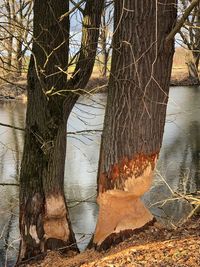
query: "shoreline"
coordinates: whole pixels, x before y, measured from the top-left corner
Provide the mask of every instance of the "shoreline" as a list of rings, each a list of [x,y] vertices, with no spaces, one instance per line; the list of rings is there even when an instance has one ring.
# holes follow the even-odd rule
[[[20,83],[16,82],[15,84],[13,83],[5,83],[1,85],[0,86],[0,101],[8,101],[17,100],[25,102],[27,101],[27,100],[26,79],[23,79]],[[87,89],[92,93],[99,93],[106,92],[106,90],[108,79],[107,79],[103,77],[97,78],[95,77],[90,80],[88,84]],[[181,86],[200,86],[200,82],[192,80],[188,78],[179,79],[173,78],[172,78],[170,82],[170,87]]]

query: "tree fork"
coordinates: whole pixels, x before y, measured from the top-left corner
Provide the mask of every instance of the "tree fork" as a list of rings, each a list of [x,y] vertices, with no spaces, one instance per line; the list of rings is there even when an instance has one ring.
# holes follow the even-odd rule
[[[24,150],[22,159],[20,177],[20,228],[21,238],[20,249],[17,265],[45,254],[48,249],[53,250],[58,249],[64,252],[71,250],[78,251],[75,238],[68,215],[67,207],[64,194],[64,170],[66,150],[66,126],[69,115],[79,96],[72,91],[78,87],[84,88],[88,81],[94,64],[98,39],[101,11],[100,7],[103,7],[103,0],[99,1],[96,6],[92,5],[93,1],[89,0],[86,4],[84,17],[91,17],[90,21],[87,20],[87,28],[83,29],[88,38],[84,38],[81,50],[82,52],[85,45],[87,51],[93,51],[90,55],[81,52],[78,62],[77,61],[79,73],[87,73],[86,77],[81,76],[76,76],[76,80],[67,80],[66,70],[68,66],[69,38],[69,16],[64,16],[61,21],[60,18],[64,12],[69,10],[69,1],[59,0],[42,1],[34,0],[34,8],[33,53],[30,60],[28,75],[28,99],[26,121]],[[64,89],[68,89],[64,97],[55,93]],[[51,92],[53,87],[54,94],[47,94],[47,92]],[[64,71],[58,72],[58,67]]]

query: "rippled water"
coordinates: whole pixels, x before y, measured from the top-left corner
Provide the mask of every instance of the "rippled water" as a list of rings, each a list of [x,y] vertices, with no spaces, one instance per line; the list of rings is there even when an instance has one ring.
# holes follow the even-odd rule
[[[173,192],[184,193],[195,193],[200,190],[200,97],[200,89],[197,87],[173,87],[170,91],[170,98],[167,113],[166,123],[163,144],[153,186],[150,192],[144,196],[145,203],[150,207],[152,212],[158,219],[170,224],[175,224],[184,218],[188,216],[192,209],[191,205],[185,200],[179,198],[171,200]],[[85,134],[68,135],[66,164],[65,171],[65,191],[68,201],[70,209],[70,215],[79,246],[82,250],[86,246],[94,230],[98,209],[95,202],[96,190],[96,174],[98,162],[98,153],[101,135],[98,131]],[[12,266],[17,256],[17,247],[19,242],[18,219],[18,185],[4,186],[0,185],[0,266],[4,266],[5,262],[9,262],[7,266]],[[9,183],[18,184],[20,160],[22,151],[23,136],[23,132],[0,126],[0,183]],[[106,97],[104,94],[98,94],[90,98],[83,98],[79,100],[70,117],[68,125],[68,131],[91,130],[98,130],[102,129],[103,120]],[[0,102],[0,122],[23,127],[26,107],[22,102]],[[78,199],[83,202],[77,203]]]

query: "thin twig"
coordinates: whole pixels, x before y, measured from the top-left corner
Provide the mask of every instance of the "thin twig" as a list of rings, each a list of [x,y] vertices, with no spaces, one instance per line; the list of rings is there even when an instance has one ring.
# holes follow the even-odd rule
[[[19,186],[19,184],[13,183],[0,183],[0,186]]]
[[[0,122],[0,126],[11,128],[18,130],[25,131],[25,129],[23,128],[17,127],[12,125],[6,124]]]
[[[25,88],[16,83],[10,81],[0,76],[0,80],[2,80],[9,84],[16,86],[24,90],[25,90]]]
[[[90,134],[95,133],[96,133],[100,132],[101,134],[102,130],[96,129],[90,129],[92,130],[87,130],[73,131],[67,132],[67,135],[72,135],[81,134],[92,133]],[[11,128],[18,130],[25,131],[25,129],[23,128],[17,127],[9,124],[1,123],[0,121],[0,126]]]

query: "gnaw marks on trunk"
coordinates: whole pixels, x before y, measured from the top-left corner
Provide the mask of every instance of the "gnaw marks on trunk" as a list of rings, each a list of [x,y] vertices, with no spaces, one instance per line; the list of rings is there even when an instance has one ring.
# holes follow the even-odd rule
[[[98,220],[93,241],[99,250],[109,248],[112,242],[117,243],[121,241],[132,234],[134,230],[142,227],[147,224],[149,224],[154,221],[152,214],[149,211],[144,205],[140,199],[141,196],[150,189],[153,177],[153,170],[157,157],[154,155],[146,158],[140,155],[134,159],[129,161],[127,159],[119,164],[115,164],[111,169],[110,174],[101,174],[99,177],[99,197],[98,195],[99,213]]]

